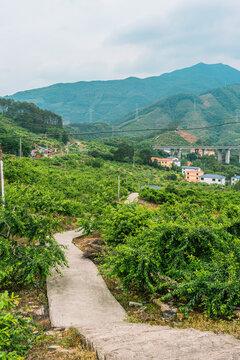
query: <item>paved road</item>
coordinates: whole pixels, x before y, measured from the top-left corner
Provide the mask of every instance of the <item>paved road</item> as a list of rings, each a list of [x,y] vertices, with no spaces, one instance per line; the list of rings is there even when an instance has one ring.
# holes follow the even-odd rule
[[[192,329],[175,329],[164,326],[153,326],[141,324],[132,324],[124,321],[126,313],[110,293],[101,277],[97,275],[97,269],[91,261],[83,258],[81,251],[72,244],[72,239],[81,234],[74,231],[70,231],[63,234],[56,234],[56,240],[61,244],[68,245],[67,255],[69,262],[69,268],[65,269],[61,278],[57,273],[47,279],[47,287],[51,322],[53,327],[65,327],[74,326],[78,328],[87,341],[93,345],[97,352],[100,360],[176,360],[240,360],[240,341],[228,335],[216,335],[211,332],[203,332]]]
[[[89,260],[82,257],[82,253],[76,246],[72,244],[72,239],[82,234],[80,232],[71,231],[61,234],[56,234],[55,237],[59,243],[68,246],[67,255],[69,264],[69,268],[65,268],[62,272],[62,277],[56,273],[47,279],[47,289],[50,313],[50,319],[53,327],[61,327],[80,326],[101,324],[107,322],[122,321],[126,315],[124,310],[111,294],[108,290],[101,276],[98,276],[98,272],[96,266]]]
[[[131,203],[138,200],[139,197],[139,193],[131,193],[126,200],[125,203]]]

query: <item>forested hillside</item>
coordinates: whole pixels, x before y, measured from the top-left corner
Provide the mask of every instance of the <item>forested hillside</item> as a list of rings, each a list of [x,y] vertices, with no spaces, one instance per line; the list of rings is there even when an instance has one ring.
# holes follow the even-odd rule
[[[71,133],[76,134],[81,134],[74,137],[78,138],[82,138],[85,140],[102,137],[108,137],[114,134],[114,132],[113,128],[109,124],[102,122],[98,121],[100,122],[90,123],[73,123],[69,125],[64,126],[65,130]],[[85,133],[90,133],[92,134],[87,134]]]
[[[0,113],[14,120],[16,124],[33,132],[38,133],[45,133],[53,128],[62,128],[62,117],[50,111],[46,110],[42,110],[34,104],[26,102],[16,102],[11,99],[0,98]]]
[[[25,156],[29,156],[32,147],[34,142],[42,143],[41,134],[46,139],[48,139],[49,144],[65,143],[69,140],[69,136],[62,126],[62,118],[58,115],[55,114],[50,111],[42,110],[33,104],[25,102],[16,102],[11,99],[0,98],[0,141],[4,152],[12,154],[19,154],[19,138],[22,137],[22,154]]]
[[[201,139],[209,139],[212,143],[225,144],[233,143],[238,144],[240,139],[240,128],[239,124],[235,123],[239,118],[240,104],[240,84],[234,84],[204,92],[199,95],[187,94],[178,94],[158,101],[140,110],[138,118],[136,119],[135,113],[130,114],[119,123],[118,127],[125,130],[130,129],[159,128],[166,127],[175,123],[177,128],[205,127],[212,126],[214,127],[202,130],[188,131]],[[227,126],[215,127],[215,125],[223,124],[229,122],[234,122]]]
[[[44,109],[51,110],[63,117],[64,122],[78,123],[79,122],[103,121],[108,123],[112,123],[128,114],[130,112],[136,110],[136,103],[139,109],[161,98],[180,93],[195,94],[205,91],[209,89],[234,83],[240,82],[240,71],[222,64],[217,64],[209,65],[201,63],[194,66],[157,76],[141,79],[132,77],[122,80],[100,81],[82,81],[74,83],[58,84],[43,88],[19,92],[10,97],[16,100],[32,102]]]

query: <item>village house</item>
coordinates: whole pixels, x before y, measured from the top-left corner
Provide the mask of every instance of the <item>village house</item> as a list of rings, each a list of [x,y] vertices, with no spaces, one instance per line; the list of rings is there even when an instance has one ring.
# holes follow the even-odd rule
[[[200,167],[183,166],[182,168],[182,172],[185,176],[187,181],[192,182],[199,182],[199,177],[203,175],[204,173],[201,169]]]
[[[36,143],[35,145],[35,150],[34,148],[31,152],[31,156],[34,157],[42,157],[42,156],[46,157],[50,154],[57,152],[58,150],[57,148],[53,147],[52,148],[51,144],[49,148],[45,148],[37,145]]]
[[[236,175],[233,177],[231,177],[231,185],[235,185],[240,179],[240,176],[236,176]]]
[[[198,149],[197,152],[197,154],[195,150],[196,149],[192,149],[191,148],[190,153],[194,153],[199,156],[202,157],[203,155],[214,156],[215,156],[215,151],[213,150],[206,150]]]
[[[171,156],[169,157],[168,158],[168,159],[172,159],[173,160],[173,164],[179,167],[181,166],[181,161],[176,157]]]
[[[199,182],[201,183],[214,184],[221,185],[225,185],[226,183],[226,177],[221,175],[213,174],[206,174],[201,176]]]
[[[184,174],[185,176],[186,172],[191,171],[200,171],[198,172],[202,171],[200,167],[188,166],[182,166],[182,174]]]
[[[201,171],[190,170],[186,172],[185,177],[186,175],[186,180],[189,182],[199,182],[200,175],[201,177],[204,173],[205,172]]]
[[[172,168],[173,164],[177,166],[180,166],[181,164],[178,158],[172,157],[165,158],[151,157],[151,161],[154,162],[155,160],[159,163],[158,164],[164,167]]]

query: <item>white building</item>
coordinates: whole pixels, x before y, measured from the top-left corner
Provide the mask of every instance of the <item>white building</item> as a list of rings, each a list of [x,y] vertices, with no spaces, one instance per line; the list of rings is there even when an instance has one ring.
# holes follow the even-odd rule
[[[204,174],[206,175],[201,175],[199,179],[199,182],[202,183],[212,184],[225,185],[225,176],[214,174]]]
[[[181,166],[181,161],[176,157],[171,156],[169,157],[168,158],[168,159],[172,159],[173,160],[173,164],[179,167]]]
[[[190,170],[191,171],[198,171],[198,172],[202,171],[200,167],[185,166],[182,166],[182,172],[185,176],[186,172]]]
[[[231,185],[235,185],[237,181],[238,182],[240,180],[240,176],[236,176],[236,175],[233,177],[231,177]]]

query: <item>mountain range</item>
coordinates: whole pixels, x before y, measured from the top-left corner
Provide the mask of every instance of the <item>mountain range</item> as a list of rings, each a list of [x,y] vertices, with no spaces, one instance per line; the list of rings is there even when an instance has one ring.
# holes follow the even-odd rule
[[[198,95],[188,94],[182,94],[174,95],[158,101],[140,110],[137,118],[135,113],[131,113],[118,123],[118,128],[122,130],[127,130],[153,128],[161,128],[174,127],[177,129],[187,129],[192,134],[202,139],[209,139],[210,142],[222,145],[232,143],[239,144],[240,140],[240,105],[240,84],[233,84],[203,92]],[[201,127],[207,127],[202,130]]]
[[[61,83],[42,88],[19,92],[8,97],[18,101],[25,101],[34,103],[41,108],[50,110],[62,116],[64,123],[77,123],[103,121],[110,124],[114,124],[131,112],[137,114],[140,109],[153,103],[160,99],[181,93],[186,94],[197,94],[202,93],[210,89],[240,82],[240,71],[223,64],[208,64],[200,63],[196,65],[169,73],[158,76],[149,77],[144,79],[133,77],[121,80],[99,81],[82,81],[74,83]]]

